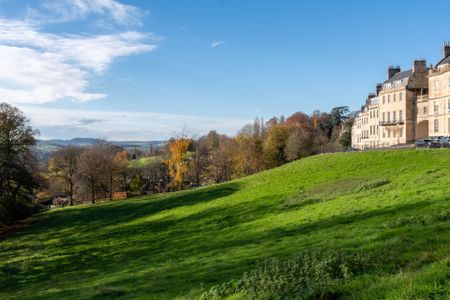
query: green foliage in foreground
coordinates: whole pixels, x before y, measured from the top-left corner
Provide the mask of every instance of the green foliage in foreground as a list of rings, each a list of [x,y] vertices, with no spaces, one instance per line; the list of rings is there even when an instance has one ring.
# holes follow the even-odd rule
[[[239,180],[197,190],[130,199],[126,201],[54,210],[36,217],[30,227],[18,233],[0,238],[0,298],[35,299],[89,299],[122,298],[165,299],[169,298],[192,299],[226,296],[231,299],[262,298],[280,299],[291,297],[294,289],[296,298],[325,297],[360,299],[449,299],[450,292],[450,150],[401,150],[330,154],[311,157]]]

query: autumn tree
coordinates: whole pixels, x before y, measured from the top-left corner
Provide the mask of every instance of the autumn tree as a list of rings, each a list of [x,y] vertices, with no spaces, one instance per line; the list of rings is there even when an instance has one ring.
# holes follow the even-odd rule
[[[288,131],[285,125],[274,124],[276,125],[272,125],[268,128],[267,135],[264,146],[264,154],[265,162],[268,168],[279,166],[286,162],[285,151],[287,141],[288,137]]]
[[[0,224],[7,224],[28,215],[33,198],[34,189],[37,185],[34,175],[34,171],[36,166],[35,160],[32,154],[32,148],[36,143],[36,137],[39,133],[31,127],[29,121],[21,111],[11,105],[4,103],[0,103]]]
[[[236,164],[237,172],[241,175],[249,175],[263,170],[265,165],[264,162],[264,148],[265,128],[264,121],[257,119],[252,123],[246,124],[238,133],[235,139],[237,150]]]
[[[114,157],[113,162],[115,168],[114,172],[117,177],[117,186],[119,190],[124,191],[126,190],[127,186],[127,180],[129,173],[128,169],[129,161],[128,159],[129,155],[127,151],[126,150],[122,150],[122,151],[117,152]]]
[[[186,155],[189,147],[192,141],[189,139],[184,137],[180,137],[172,141],[169,146],[170,150],[170,158],[168,161],[169,173],[172,178],[172,186],[177,189],[183,189],[183,185],[188,168],[188,163]]]

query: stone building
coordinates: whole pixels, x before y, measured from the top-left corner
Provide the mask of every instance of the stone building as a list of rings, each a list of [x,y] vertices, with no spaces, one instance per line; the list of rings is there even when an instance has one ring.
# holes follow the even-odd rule
[[[371,94],[355,119],[355,124],[352,129],[352,147],[360,149],[387,147],[402,144],[412,143],[416,138],[416,107],[417,101],[420,96],[427,95],[428,89],[428,70],[425,60],[416,60],[413,64],[413,68],[406,71],[401,71],[400,67],[389,67],[387,80],[383,83],[377,85],[376,94]]]
[[[429,71],[429,84],[430,88],[427,100],[425,96],[419,108],[418,105],[418,112],[422,112],[421,117],[417,119],[422,123],[424,128],[428,126],[428,136],[450,136],[450,43],[445,43],[443,49],[443,55],[441,60],[436,65],[436,66]]]

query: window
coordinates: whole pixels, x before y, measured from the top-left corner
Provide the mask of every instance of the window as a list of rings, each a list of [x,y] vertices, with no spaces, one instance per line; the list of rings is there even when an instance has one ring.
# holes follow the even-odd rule
[[[448,131],[450,134],[450,118],[448,118]]]
[[[399,93],[399,101],[402,101],[403,99],[403,93]]]
[[[382,99],[382,103],[385,104],[385,96],[383,96]]]
[[[448,107],[448,112],[450,112],[450,99],[447,99]]]
[[[388,112],[387,115],[387,122],[390,123],[390,112]]]
[[[384,124],[385,121],[385,112],[383,112],[382,115],[382,120]]]
[[[434,113],[438,113],[439,111],[439,103],[440,102],[436,101],[434,103]]]
[[[379,111],[377,109],[376,113],[376,117],[379,118]]]
[[[450,77],[448,77],[448,87],[450,87]]]
[[[403,112],[401,109],[399,112],[399,122],[402,122],[403,120]]]
[[[427,112],[427,107],[425,107],[427,106],[423,107],[423,114],[426,114]]]
[[[388,138],[390,138],[390,128],[387,129],[388,133]]]
[[[390,103],[390,95],[388,95],[388,103]]]
[[[396,138],[396,130],[394,127],[393,132],[393,137]]]
[[[383,138],[387,137],[386,136],[384,129],[383,132]]]
[[[393,114],[393,122],[396,122],[396,111],[394,111]]]
[[[439,80],[435,80],[434,83],[434,90],[437,91],[439,90]]]
[[[434,133],[439,132],[439,121],[440,120],[436,119],[434,121],[434,132],[436,132]]]
[[[403,127],[400,127],[399,130],[399,137],[402,137],[403,135]]]
[[[393,97],[393,102],[396,102],[396,94],[394,94]]]

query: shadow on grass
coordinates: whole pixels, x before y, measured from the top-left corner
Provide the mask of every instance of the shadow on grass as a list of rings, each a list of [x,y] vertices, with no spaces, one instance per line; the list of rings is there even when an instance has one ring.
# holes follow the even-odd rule
[[[43,246],[35,251],[45,251],[47,255],[52,256],[51,261],[30,261],[28,265],[16,265],[17,272],[5,275],[3,288],[11,290],[57,282],[74,280],[73,286],[83,286],[84,288],[74,289],[66,287],[60,291],[48,290],[42,298],[76,297],[86,292],[86,286],[90,286],[88,294],[94,297],[114,298],[119,293],[121,297],[132,297],[133,293],[160,295],[180,296],[192,289],[198,289],[201,285],[208,286],[242,276],[243,272],[254,267],[254,262],[271,256],[284,257],[292,254],[292,248],[287,249],[277,242],[283,239],[290,239],[299,246],[297,252],[308,247],[299,240],[300,237],[314,234],[327,236],[332,228],[344,227],[349,224],[375,224],[374,219],[387,218],[400,212],[405,213],[419,210],[430,204],[426,201],[357,213],[344,214],[288,228],[281,228],[250,233],[244,230],[246,223],[261,219],[275,213],[271,209],[274,205],[267,196],[248,202],[244,202],[224,207],[213,207],[176,219],[160,219],[122,227],[111,231],[107,229],[70,238],[60,241],[59,245]],[[199,190],[177,198],[163,199],[143,203],[136,201],[124,207],[117,220],[113,217],[118,207],[112,208],[107,205],[89,208],[98,212],[89,216],[95,220],[101,219],[102,223],[94,226],[104,226],[133,219],[142,215],[147,215],[167,209],[208,201],[227,196],[238,190],[238,185],[225,188],[217,187],[213,198],[210,191]],[[83,220],[76,220],[75,214],[72,218],[86,230],[93,221],[85,216]],[[359,245],[350,237],[339,245],[357,249]],[[393,249],[405,249],[401,240],[395,240],[391,245]],[[422,234],[430,233],[431,227],[420,228]],[[391,237],[386,234],[386,240],[398,239],[398,234]],[[427,246],[420,242],[415,247]],[[378,246],[380,251],[384,244],[380,242]],[[97,216],[100,212],[111,215]],[[102,277],[101,284],[95,283]],[[49,232],[47,237],[52,238]]]
[[[74,207],[70,209],[66,209],[52,212],[46,215],[41,216],[37,221],[40,226],[33,226],[22,234],[29,234],[31,232],[48,233],[49,230],[56,234],[59,230],[67,228],[68,226],[80,229],[85,228],[89,231],[94,231],[108,225],[117,224],[134,220],[141,217],[159,213],[166,210],[208,202],[229,196],[241,189],[241,185],[235,182],[222,185],[199,189],[176,195],[170,193],[162,195],[157,195],[154,200],[144,199],[131,199],[113,203],[103,203],[81,208]],[[68,233],[62,232],[63,236]]]

